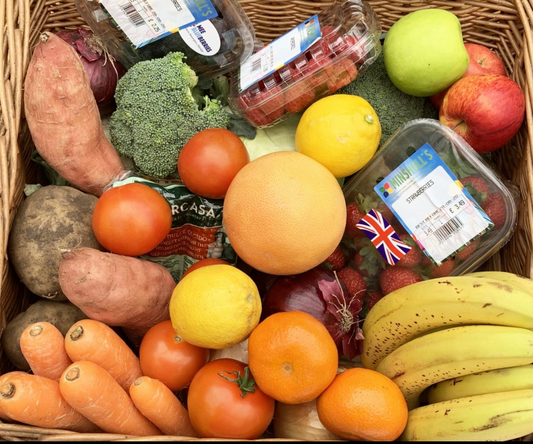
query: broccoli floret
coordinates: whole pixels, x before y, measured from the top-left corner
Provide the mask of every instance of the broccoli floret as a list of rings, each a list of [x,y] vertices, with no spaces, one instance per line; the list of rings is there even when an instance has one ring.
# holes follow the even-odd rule
[[[438,119],[438,112],[427,97],[416,97],[404,93],[395,86],[389,78],[385,66],[382,52],[369,68],[348,85],[340,89],[336,93],[361,96],[371,104],[379,118],[382,130],[382,134],[379,146],[381,147],[400,126],[409,121],[420,118],[429,118]]]
[[[198,132],[213,127],[229,128],[230,117],[218,100],[204,97],[205,106],[199,107],[192,94],[192,89],[198,84],[198,78],[193,70],[184,62],[185,56],[179,52],[173,52],[162,58],[139,62],[129,69],[125,75],[118,82],[115,94],[117,108],[111,117],[109,126],[111,141],[121,155],[132,158],[136,166],[142,173],[155,178],[163,178],[177,175],[177,161],[180,151],[190,138]]]

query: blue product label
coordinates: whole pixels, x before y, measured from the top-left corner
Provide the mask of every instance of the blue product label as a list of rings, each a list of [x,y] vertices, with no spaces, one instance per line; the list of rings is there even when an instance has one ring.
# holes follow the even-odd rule
[[[462,247],[491,229],[494,225],[470,194],[430,145],[426,143],[373,188],[424,252],[438,266],[454,254]]]
[[[218,13],[210,0],[123,0],[119,1],[111,0],[99,0],[120,28],[132,43],[134,47],[139,48],[188,27],[216,17]]]
[[[240,69],[240,87],[241,91],[245,89],[274,72],[294,59],[305,51],[322,37],[318,16],[315,15],[252,55],[241,64]]]

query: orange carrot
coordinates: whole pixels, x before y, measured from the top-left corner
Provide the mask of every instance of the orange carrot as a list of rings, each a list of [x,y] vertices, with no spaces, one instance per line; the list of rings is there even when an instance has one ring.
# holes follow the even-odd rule
[[[129,392],[131,399],[139,411],[152,422],[166,435],[197,437],[199,436],[193,427],[190,421],[188,412],[170,389],[163,383],[157,379],[151,378],[147,376],[142,376],[134,381],[130,387]]]
[[[118,334],[110,327],[102,322],[91,319],[83,319],[72,325],[65,337],[65,345],[66,351],[72,362],[87,360],[99,365],[112,375],[127,393],[132,382],[142,375],[139,359],[132,350]]]
[[[16,370],[18,371],[13,371],[6,373],[2,374],[0,377],[0,387],[3,385],[4,381],[13,375],[13,374],[22,373],[26,374],[26,372],[20,371]],[[4,413],[0,405],[0,419],[5,422],[12,422],[11,418]]]
[[[0,387],[0,408],[11,420],[43,428],[54,428],[80,432],[97,432],[101,430],[88,419],[71,407],[61,395],[58,381],[44,377],[22,372],[15,371],[2,376],[2,383]]]
[[[96,424],[105,432],[127,434],[142,436],[162,435],[161,431],[138,410],[128,394],[120,385],[104,368],[90,361],[78,361],[69,366],[59,381],[59,386],[61,393],[65,399],[73,408]]]
[[[66,352],[64,337],[58,328],[49,322],[38,322],[29,325],[22,333],[20,339],[20,344],[21,350],[33,373],[33,374],[46,377],[58,381],[63,372],[72,362]]]

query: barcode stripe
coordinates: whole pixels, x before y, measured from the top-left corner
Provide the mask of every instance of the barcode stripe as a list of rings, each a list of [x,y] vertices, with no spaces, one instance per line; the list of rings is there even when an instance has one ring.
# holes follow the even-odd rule
[[[442,226],[435,230],[434,234],[441,243],[445,241],[456,232],[460,230],[463,225],[462,221],[457,218],[453,218]]]
[[[252,69],[251,67],[252,72],[253,72],[257,71],[261,69],[261,58],[258,58],[252,62]]]
[[[131,2],[129,2],[124,4],[120,5],[120,7],[127,16],[131,22],[136,28],[145,24],[145,22],[143,18],[139,13]]]

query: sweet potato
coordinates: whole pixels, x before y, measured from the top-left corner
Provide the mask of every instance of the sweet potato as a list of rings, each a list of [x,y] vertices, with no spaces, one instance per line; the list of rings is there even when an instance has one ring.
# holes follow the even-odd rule
[[[104,250],[98,242],[93,232],[91,223],[93,210],[98,199],[94,196],[68,186],[49,185],[39,188],[23,201],[18,210],[13,223],[8,245],[10,259],[19,278],[32,293],[43,298],[56,301],[64,301],[66,298],[60,288],[58,276],[59,265],[61,258],[61,251],[79,247],[89,247]]]
[[[67,298],[90,318],[112,326],[121,327],[133,345],[139,345],[142,338],[149,328],[162,321],[170,319],[168,305],[176,284],[170,272],[163,266],[143,259],[104,252],[90,248],[78,248],[63,253],[59,268],[59,283]]]
[[[104,188],[123,172],[124,168],[117,152],[105,137],[97,104],[90,86],[89,78],[74,48],[52,33],[44,32],[34,50],[26,75],[24,87],[24,104],[27,121],[36,149],[46,162],[60,175],[75,187],[88,193],[100,196]]]

